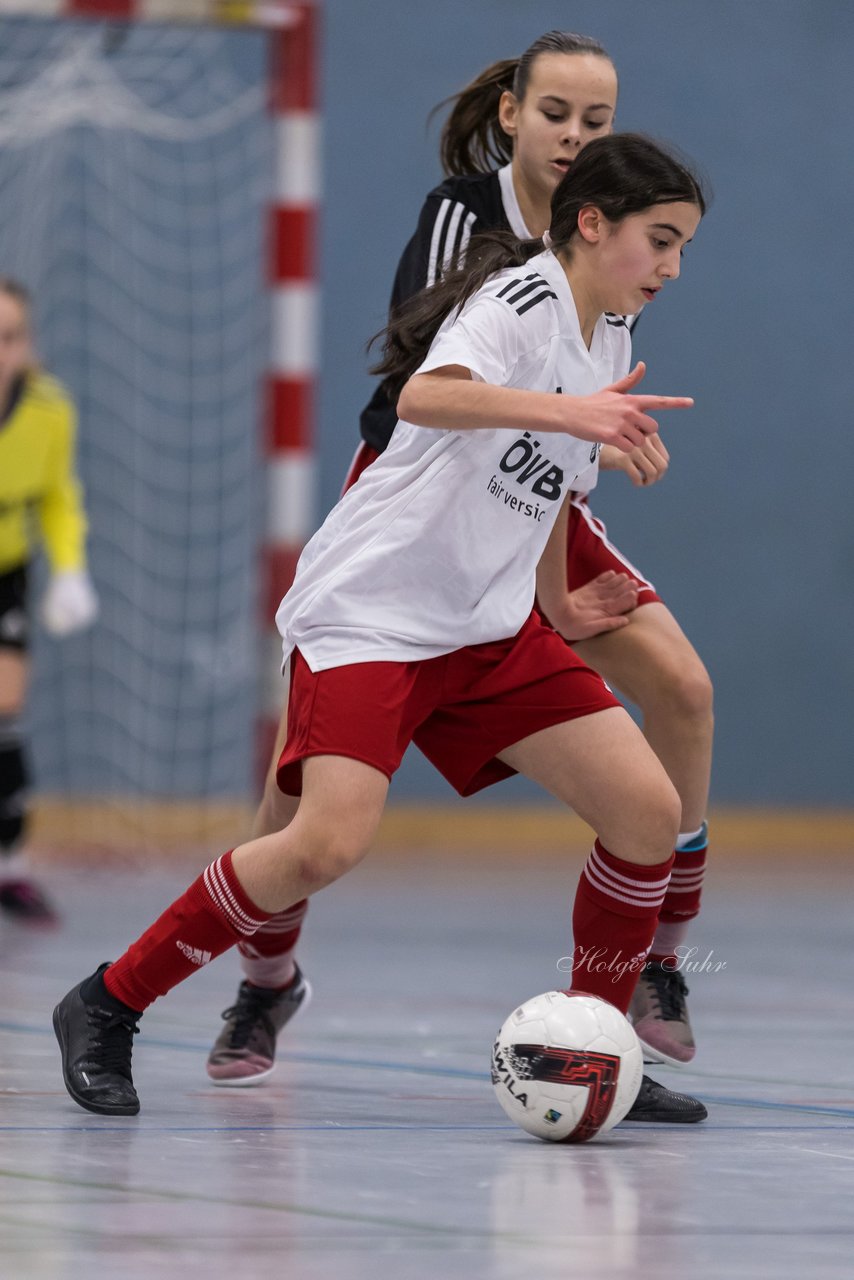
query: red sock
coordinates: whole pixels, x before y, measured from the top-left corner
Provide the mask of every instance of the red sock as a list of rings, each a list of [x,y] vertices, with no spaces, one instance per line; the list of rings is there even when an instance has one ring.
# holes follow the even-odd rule
[[[252,902],[240,884],[232,866],[231,850],[213,863],[103,975],[108,992],[141,1013],[150,1003],[239,940],[252,934],[270,917]]]
[[[650,866],[628,862],[611,855],[597,839],[579,880],[573,911],[574,954],[571,990],[584,992],[605,999],[626,1013],[655,931],[659,910],[664,899],[673,862],[673,855],[664,862]]]
[[[655,933],[650,958],[660,961],[678,962],[677,949],[684,943],[690,921],[699,915],[708,847],[705,826],[700,847],[677,848],[670,882],[659,916],[659,923]]]
[[[238,951],[241,957],[241,967],[246,978],[253,986],[271,989],[282,989],[290,985],[295,973],[294,954],[308,907],[308,899],[303,899],[286,910],[275,914],[247,940],[238,942]]]

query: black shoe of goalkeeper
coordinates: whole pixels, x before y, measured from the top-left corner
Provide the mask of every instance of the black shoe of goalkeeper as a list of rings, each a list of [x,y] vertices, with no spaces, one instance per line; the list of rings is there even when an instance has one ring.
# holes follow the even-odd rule
[[[29,879],[6,880],[0,884],[0,911],[10,918],[25,924],[43,926],[56,926],[59,922],[59,916],[42,889]]]
[[[68,1093],[81,1107],[97,1114],[116,1115],[136,1115],[141,1107],[133,1083],[131,1069],[133,1035],[139,1031],[138,1014],[108,994],[99,979],[108,965],[104,963],[93,976],[72,989],[56,1007],[53,1014],[53,1025],[61,1050],[64,1081]],[[80,988],[91,990],[90,983],[104,991],[101,1002],[84,1000]]]
[[[696,1098],[670,1090],[647,1076],[643,1076],[637,1099],[625,1117],[624,1121],[691,1124],[706,1120],[708,1113],[706,1107]]]

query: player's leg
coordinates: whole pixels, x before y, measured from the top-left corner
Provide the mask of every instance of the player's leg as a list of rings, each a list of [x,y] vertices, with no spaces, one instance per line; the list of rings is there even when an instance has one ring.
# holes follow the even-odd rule
[[[573,915],[574,947],[572,969],[572,986],[611,1001],[626,1013],[638,975],[647,955],[669,879],[679,818],[679,799],[663,768],[624,708],[613,707],[542,729],[499,753],[499,760],[538,783],[581,816],[597,833],[596,845],[580,879]]]
[[[592,514],[585,500],[575,500],[571,506],[568,534],[568,582],[571,590],[608,569],[626,572],[639,584],[639,606],[629,615],[629,625],[617,632],[575,643],[578,654],[642,711],[644,732],[679,792],[682,808],[675,864],[649,961],[635,991],[631,1013],[649,1057],[679,1065],[694,1058],[695,1045],[687,1007],[687,987],[679,968],[679,949],[684,944],[690,921],[699,913],[708,843],[706,822],[713,737],[713,689],[703,663],[654,588],[608,539],[604,525]]]
[[[522,771],[586,819],[600,837],[580,893],[594,924],[579,916],[581,935],[574,940],[583,951],[589,935],[607,952],[608,964],[590,976],[593,994],[601,994],[625,1011],[651,940],[670,874],[680,810],[678,794],[635,723],[601,679],[534,613],[512,639],[462,650],[450,656],[442,703],[416,730],[413,741],[460,792],[466,795]]]
[[[386,775],[356,759],[320,755],[304,761],[302,798],[296,817],[285,830],[247,842],[217,859],[114,964],[106,965],[67,994],[54,1013],[54,1027],[61,1046],[66,1087],[73,1098],[86,1109],[105,1114],[134,1114],[140,1109],[131,1074],[132,1037],[147,1006],[212,959],[251,934],[274,914],[339,878],[365,857],[381,816],[388,787]]]
[[[572,647],[617,690],[642,710],[644,735],[679,793],[681,805],[680,831],[697,831],[705,819],[708,800],[714,723],[712,685],[703,663],[670,611],[660,601],[641,605],[629,615],[629,625],[619,630],[575,643]]]
[[[308,907],[308,900],[303,898],[282,912],[276,913],[251,937],[238,943],[237,950],[243,977],[233,1003],[223,1011],[223,1025],[208,1055],[206,1070],[214,1084],[230,1087],[244,1087],[259,1083],[268,1077],[274,1067],[277,1034],[310,1000],[311,988],[296,960],[296,949]],[[299,804],[298,797],[284,794],[277,784],[277,767],[287,734],[287,700],[279,721],[274,748],[266,775],[263,795],[252,824],[251,838],[272,834],[287,827],[295,815]]]
[[[82,1107],[105,1113],[134,1113],[139,1109],[130,1071],[132,1039],[141,1011],[198,967],[254,933],[274,915],[340,877],[363,857],[373,838],[385,801],[388,786],[416,727],[429,714],[442,683],[441,661],[410,663],[378,662],[349,665],[313,672],[297,650],[292,660],[288,737],[279,762],[279,782],[285,792],[302,795],[296,816],[284,830],[258,837],[224,854],[117,960],[74,988],[55,1010],[54,1024],[62,1049],[65,1086]]]
[[[56,915],[45,894],[31,878],[24,849],[28,812],[29,772],[22,720],[29,677],[28,624],[25,606],[26,569],[20,568],[0,576],[0,909],[4,914],[27,923],[46,924],[55,922]]]
[[[713,729],[712,687],[704,666],[671,613],[659,601],[637,608],[625,629],[580,643],[576,650],[618,691],[642,709],[644,734],[679,792],[682,810],[673,871],[649,958],[635,992],[631,1014],[649,1057],[674,1064],[690,1061],[696,1050],[686,999],[688,992],[679,964],[689,925],[699,912],[708,845],[705,818],[709,787]]]
[[[245,981],[257,988],[289,993],[287,1021],[307,998],[308,988],[298,971],[295,959],[295,952],[308,906],[306,898],[275,914],[249,942],[237,946]],[[277,769],[287,736],[288,702],[286,698],[280,718],[273,750],[265,779],[264,792],[250,831],[250,838],[255,839],[285,829],[295,816],[299,805],[299,797],[283,793],[278,784]]]
[[[575,950],[571,959],[578,985],[626,1009],[655,928],[658,910],[667,887],[680,808],[676,790],[638,728],[595,672],[585,666],[557,635],[534,615],[512,640],[459,653],[453,664],[457,669],[441,707],[419,726],[414,741],[459,792],[467,796],[520,770],[578,811],[600,835],[579,883],[573,915]],[[642,1091],[628,1119],[691,1122],[706,1118],[705,1108],[695,1099],[676,1094],[644,1077]]]
[[[0,646],[0,854],[3,860],[0,864],[0,877],[6,878],[5,867],[23,836],[25,825],[25,790],[28,780],[28,771],[25,760],[21,720],[27,687],[28,663],[24,653]]]
[[[277,1033],[310,1001],[311,989],[296,960],[296,950],[309,905],[306,898],[272,917],[254,936],[237,947],[243,976],[234,1003],[223,1011],[224,1024],[208,1056],[207,1072],[216,1085],[244,1087],[259,1083],[273,1071]],[[286,697],[265,779],[263,795],[252,824],[251,835],[257,837],[283,829],[294,817],[298,801],[280,790],[277,780],[278,763],[287,734],[288,701]],[[341,491],[346,492],[379,455],[374,449],[362,442],[356,451]]]
[[[545,729],[501,752],[499,758],[555,795],[592,826],[598,837],[578,882],[573,912],[572,988],[596,995],[627,1011],[655,931],[658,912],[665,895],[673,859],[672,849],[680,812],[678,796],[654,754],[624,710],[613,708]],[[630,1122],[696,1123],[705,1119],[708,1111],[698,1099],[671,1090],[644,1075],[639,1095],[624,1120]]]

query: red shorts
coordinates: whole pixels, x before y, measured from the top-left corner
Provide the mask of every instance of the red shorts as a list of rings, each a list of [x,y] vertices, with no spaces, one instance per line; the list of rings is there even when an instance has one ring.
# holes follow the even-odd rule
[[[570,503],[567,548],[567,570],[568,586],[570,591],[577,589],[609,570],[626,574],[637,582],[639,589],[638,606],[661,601],[654,587],[622,554],[607,538],[607,531],[603,522],[593,515],[585,498],[573,497]]]
[[[464,648],[436,658],[408,663],[374,662],[348,665],[312,673],[298,650],[292,656],[287,739],[277,767],[278,786],[287,794],[301,794],[302,760],[313,755],[338,755],[362,761],[391,778],[412,741],[460,794],[468,795],[513,775],[515,770],[495,758],[499,752],[538,731],[569,720],[621,705],[598,675],[583,664],[567,644],[533,613],[514,638]]]
[[[626,574],[638,584],[639,590],[638,606],[661,601],[654,587],[608,539],[605,524],[592,513],[585,497],[572,497],[569,513],[567,551],[567,573],[569,590],[575,590],[609,570]],[[362,442],[356,451],[342,489],[342,495],[355,483],[364,471],[380,455],[372,447]]]
[[[354,485],[366,468],[381,455],[374,448],[363,441],[356,450],[342,488],[342,496]]]

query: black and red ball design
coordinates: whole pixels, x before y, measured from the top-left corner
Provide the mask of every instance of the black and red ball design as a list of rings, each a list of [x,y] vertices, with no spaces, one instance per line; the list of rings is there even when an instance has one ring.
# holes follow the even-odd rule
[[[498,1034],[492,1052],[492,1079],[497,1099],[508,1116],[527,1132],[546,1140],[558,1142],[584,1142],[607,1132],[627,1114],[639,1092],[643,1067],[642,1048],[630,1023],[616,1007],[597,997],[579,993],[551,991],[528,1000],[508,1017]]]

